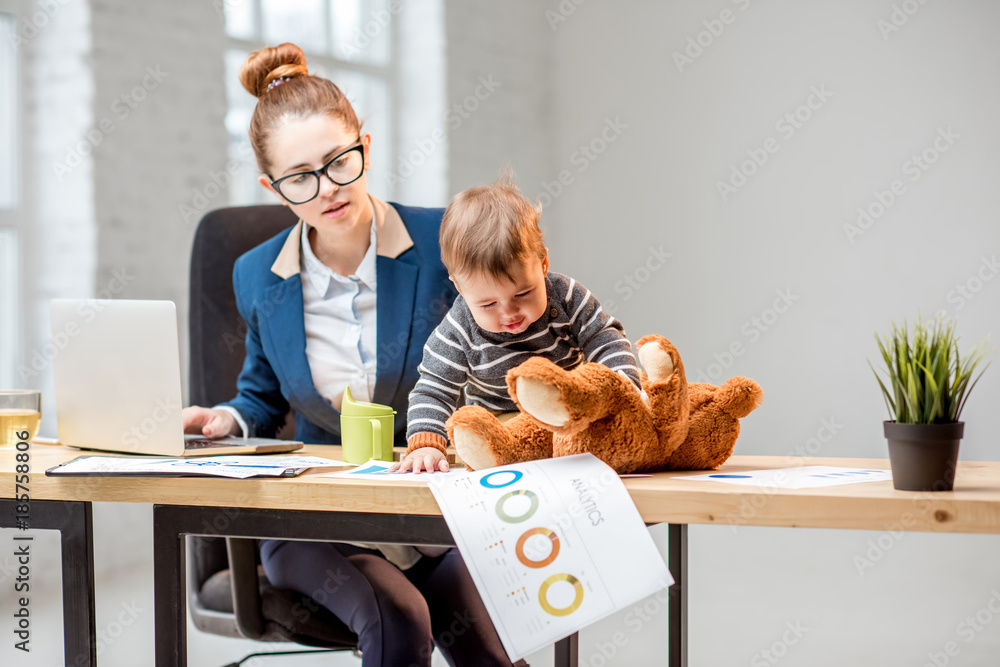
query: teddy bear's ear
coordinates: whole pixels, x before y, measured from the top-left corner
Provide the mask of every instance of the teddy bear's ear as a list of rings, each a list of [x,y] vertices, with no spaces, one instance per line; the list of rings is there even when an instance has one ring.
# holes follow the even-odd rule
[[[757,383],[747,377],[733,377],[720,386],[715,394],[714,401],[726,412],[737,419],[745,417],[762,403],[763,397],[763,391]]]

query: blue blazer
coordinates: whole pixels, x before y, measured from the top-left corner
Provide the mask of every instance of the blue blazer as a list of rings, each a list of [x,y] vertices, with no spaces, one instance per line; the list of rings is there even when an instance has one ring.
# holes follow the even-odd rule
[[[295,438],[311,444],[340,444],[340,413],[316,391],[306,355],[301,275],[297,272],[284,278],[272,269],[291,233],[302,228],[297,225],[243,254],[234,265],[233,278],[237,308],[247,324],[246,359],[237,382],[238,396],[226,404],[241,412],[252,436],[273,437],[290,409],[296,420]],[[379,254],[376,258],[377,289],[376,378],[373,401],[391,406],[396,410],[395,427],[396,444],[405,444],[406,416],[409,393],[417,381],[424,343],[451,306],[457,294],[440,259],[439,232],[443,209],[426,209],[390,204],[399,215],[413,246],[394,257]]]

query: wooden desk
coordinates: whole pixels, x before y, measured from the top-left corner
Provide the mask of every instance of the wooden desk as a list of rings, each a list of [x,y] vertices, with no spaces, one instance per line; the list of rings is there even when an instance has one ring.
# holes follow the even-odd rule
[[[64,604],[90,605],[91,613],[66,618],[67,665],[87,664],[76,660],[88,650],[93,656],[93,562],[91,557],[89,503],[100,501],[154,504],[156,592],[157,666],[185,664],[186,620],[183,587],[183,534],[198,534],[433,544],[453,543],[431,492],[423,483],[380,483],[317,477],[322,470],[308,472],[296,478],[262,480],[121,478],[46,478],[42,471],[81,454],[75,450],[37,445],[31,448],[31,485],[32,515],[48,501],[70,502],[75,520],[65,511],[60,530],[69,530],[73,522],[83,521],[86,539],[63,532],[65,583]],[[668,565],[677,582],[670,590],[670,666],[686,666],[687,524],[710,524],[882,530],[893,522],[912,531],[1000,534],[1000,462],[959,462],[954,492],[928,493],[895,491],[889,481],[804,490],[762,490],[752,487],[684,481],[678,478],[695,473],[677,472],[624,480],[643,519],[649,524],[670,523]],[[721,469],[727,472],[812,465],[889,468],[886,459],[799,459],[784,457],[735,456]],[[0,498],[12,498],[14,489],[14,452],[0,451]],[[302,450],[302,454],[337,457],[339,449],[313,445]],[[0,501],[5,526],[10,526],[13,500]],[[570,641],[559,648],[567,662],[575,659],[575,645]],[[73,586],[89,587],[89,593],[71,590]]]
[[[736,485],[687,482],[679,478],[701,472],[669,472],[643,478],[628,478],[623,481],[646,523],[709,524],[858,529],[880,529],[909,511],[914,520],[908,531],[1000,534],[1000,462],[960,462],[956,477],[956,491],[934,493],[894,491],[890,482],[877,482],[804,490],[775,490],[767,492]],[[246,508],[316,510],[430,516],[440,516],[440,510],[426,484],[413,482],[388,485],[359,480],[336,480],[317,476],[325,470],[316,468],[295,478],[235,481],[212,478],[136,478],[106,477],[44,478],[43,470],[86,453],[63,447],[33,445],[31,451],[31,500],[126,502],[153,504],[230,507],[237,500]],[[888,469],[887,459],[798,458],[762,456],[734,456],[720,469],[726,472],[793,467],[799,465],[826,465]],[[14,489],[14,452],[0,449],[0,498],[12,498]],[[339,457],[339,447],[309,446],[297,452],[303,455]]]

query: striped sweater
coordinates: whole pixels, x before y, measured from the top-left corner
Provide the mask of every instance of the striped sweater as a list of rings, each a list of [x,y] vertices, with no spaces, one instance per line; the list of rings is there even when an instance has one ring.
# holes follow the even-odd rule
[[[568,371],[587,361],[601,363],[624,374],[639,387],[640,374],[631,346],[619,321],[603,312],[601,305],[591,292],[571,278],[551,272],[546,275],[547,311],[523,332],[516,334],[486,332],[477,326],[463,297],[459,296],[442,322],[428,338],[419,370],[421,376],[409,396],[407,439],[412,441],[410,449],[431,444],[438,439],[422,437],[412,442],[413,435],[435,434],[446,440],[445,420],[463,403],[473,405],[478,405],[492,411],[512,412],[518,409],[508,393],[505,378],[507,372],[530,357],[543,356]]]

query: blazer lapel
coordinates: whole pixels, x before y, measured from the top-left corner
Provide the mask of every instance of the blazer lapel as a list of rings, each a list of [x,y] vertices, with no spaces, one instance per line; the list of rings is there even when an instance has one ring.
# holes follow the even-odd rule
[[[300,275],[296,274],[267,290],[267,300],[258,305],[262,343],[268,351],[282,385],[287,388],[287,398],[297,410],[304,412],[310,422],[332,433],[339,433],[339,413],[316,391],[305,350],[306,343],[304,325],[302,286]]]
[[[419,270],[417,266],[381,255],[376,257],[377,282],[379,286],[377,304],[377,376],[373,402],[389,405],[396,394],[406,361]]]

